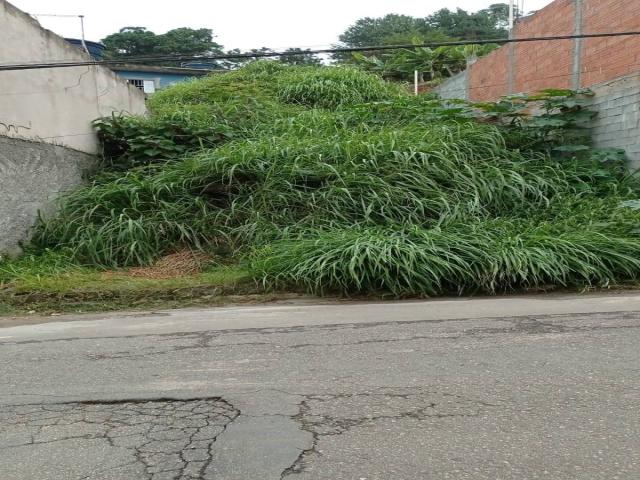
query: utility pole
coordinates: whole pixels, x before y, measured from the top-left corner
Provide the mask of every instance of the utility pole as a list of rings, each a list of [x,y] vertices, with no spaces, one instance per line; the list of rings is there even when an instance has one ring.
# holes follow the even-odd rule
[[[80,22],[81,32],[81,44],[86,53],[90,53],[86,44],[84,24],[84,15],[75,15],[53,14],[29,14],[33,17],[47,17],[70,18],[79,18]]]
[[[509,38],[511,38],[512,32],[514,25],[514,19],[515,15],[514,8],[514,1],[516,0],[509,0],[509,15],[508,24]]]
[[[509,94],[513,94],[515,89],[516,51],[516,46],[512,43],[507,46],[507,90]],[[513,35],[514,25],[514,0],[509,0],[508,38],[511,40],[515,37]]]
[[[86,53],[90,54],[90,53],[86,44],[85,38],[84,19],[84,15],[79,15],[80,22],[81,26],[81,39],[82,45]]]

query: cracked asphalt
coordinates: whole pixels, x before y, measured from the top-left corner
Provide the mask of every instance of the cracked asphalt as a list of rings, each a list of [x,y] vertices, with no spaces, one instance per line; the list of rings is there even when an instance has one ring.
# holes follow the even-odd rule
[[[372,304],[348,303],[311,306],[292,305],[98,315],[49,319],[0,319],[0,476],[1,480],[130,479],[320,480],[497,479],[607,480],[640,478],[640,295],[621,293],[613,295],[561,296]]]
[[[138,479],[161,480],[177,478],[186,479],[206,478],[213,457],[212,453],[216,439],[240,413],[221,398],[206,399],[181,401],[160,400],[136,402],[80,402],[5,406],[0,412],[0,449],[8,452],[15,461],[5,467],[3,478],[40,478],[43,471],[58,469],[69,472],[65,475],[86,479]],[[64,461],[63,465],[40,463],[35,459],[65,458],[65,453],[72,449],[89,459],[89,464]],[[93,463],[94,451],[101,458],[100,462]]]

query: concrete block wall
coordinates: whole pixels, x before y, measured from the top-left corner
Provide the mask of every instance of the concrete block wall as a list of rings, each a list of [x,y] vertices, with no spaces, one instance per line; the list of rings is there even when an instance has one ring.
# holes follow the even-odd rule
[[[33,142],[4,136],[0,136],[0,219],[0,254],[16,255],[20,253],[20,242],[28,238],[31,228],[37,219],[39,212],[45,215],[53,212],[56,198],[80,184],[95,167],[97,162],[94,156],[71,149],[42,142]]]
[[[631,162],[631,166],[634,170],[640,168],[640,73],[634,73],[612,81],[592,86],[591,90],[595,93],[590,108],[598,113],[592,124],[592,138],[596,146],[603,148],[624,148]]]
[[[442,99],[466,99],[468,94],[467,90],[468,82],[468,73],[466,70],[456,75],[440,86],[435,88],[434,91],[438,93]]]

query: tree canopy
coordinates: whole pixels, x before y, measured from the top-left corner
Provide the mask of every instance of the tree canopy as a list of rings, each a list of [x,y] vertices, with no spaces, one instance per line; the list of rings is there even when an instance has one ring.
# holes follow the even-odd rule
[[[282,63],[293,65],[319,65],[323,62],[317,56],[311,53],[309,49],[304,50],[299,48],[290,48],[284,51],[285,55],[280,56],[279,59]]]
[[[241,54],[245,55],[269,53],[274,51],[266,47],[256,48],[246,51],[235,49],[224,52],[222,45],[213,41],[214,35],[210,29],[177,28],[160,35],[148,30],[144,27],[124,27],[118,32],[105,37],[102,42],[105,46],[105,57],[110,58],[127,58],[139,56],[162,55],[171,56],[175,55],[196,56],[202,55]],[[322,63],[320,59],[309,51],[298,48],[288,48],[279,59],[283,63],[295,65],[318,65]],[[230,69],[239,67],[253,60],[250,55],[245,58],[236,58],[210,62],[218,68]],[[172,64],[168,60],[166,64]]]
[[[355,47],[382,45],[403,45],[450,41],[459,39],[482,40],[505,37],[508,18],[508,4],[496,3],[484,9],[471,13],[461,9],[452,10],[444,8],[422,19],[405,15],[391,14],[378,18],[366,17],[358,20],[339,37],[342,46]],[[138,56],[163,55],[207,56],[224,54],[223,46],[215,42],[213,32],[209,29],[177,28],[162,34],[156,34],[144,27],[130,26],[108,36],[102,40],[106,47],[105,54],[106,58],[126,58]],[[356,63],[391,78],[406,79],[413,74],[413,69],[419,69],[426,80],[438,80],[457,72],[464,68],[468,59],[472,57],[458,49],[412,49],[372,52],[361,55],[338,53],[334,54],[334,60],[343,63]],[[298,48],[290,48],[278,59],[284,63],[296,65],[317,65],[322,63],[321,59],[309,51]],[[239,67],[253,59],[249,56],[245,58],[229,59],[210,62],[218,68],[230,69]],[[227,54],[246,54],[272,52],[267,47],[247,51],[229,50]],[[483,55],[494,47],[487,47],[477,51]]]
[[[340,37],[342,44],[349,47],[356,47],[386,45],[404,45],[415,44],[416,48],[409,48],[360,54],[337,54],[333,57],[339,62],[354,63],[389,78],[408,80],[413,77],[413,73],[416,69],[426,81],[437,82],[464,69],[468,61],[476,57],[491,52],[497,45],[457,47],[424,48],[417,45],[433,42],[443,42],[459,40],[484,40],[502,38],[507,36],[508,16],[509,8],[507,4],[498,3],[473,13],[460,9],[452,10],[444,8],[422,19],[404,15],[391,14],[378,18],[367,17],[360,19],[348,28]]]
[[[213,41],[213,35],[212,30],[203,28],[195,29],[183,27],[171,30],[163,34],[158,35],[144,27],[124,27],[118,32],[105,37],[102,41],[106,48],[105,55],[110,58],[124,58],[136,56],[159,55],[213,55],[222,53],[222,46]]]
[[[437,41],[441,39],[467,39],[480,40],[500,38],[506,36],[506,30],[508,19],[508,4],[498,3],[476,12],[471,13],[461,9],[453,11],[446,8],[438,11],[429,16],[422,18],[417,18],[405,15],[389,14],[383,17],[377,18],[366,17],[358,20],[345,31],[339,38],[343,44],[352,47],[356,47],[404,43],[413,38],[422,38],[428,41]]]

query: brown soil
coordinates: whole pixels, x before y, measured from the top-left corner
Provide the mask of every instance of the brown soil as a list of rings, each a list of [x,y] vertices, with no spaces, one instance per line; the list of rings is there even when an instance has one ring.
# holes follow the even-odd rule
[[[126,272],[126,275],[139,278],[156,279],[160,280],[165,279],[178,278],[188,276],[192,276],[201,273],[203,266],[211,259],[202,253],[187,250],[183,250],[165,256],[160,258],[154,265],[146,267],[138,267],[132,268]]]

